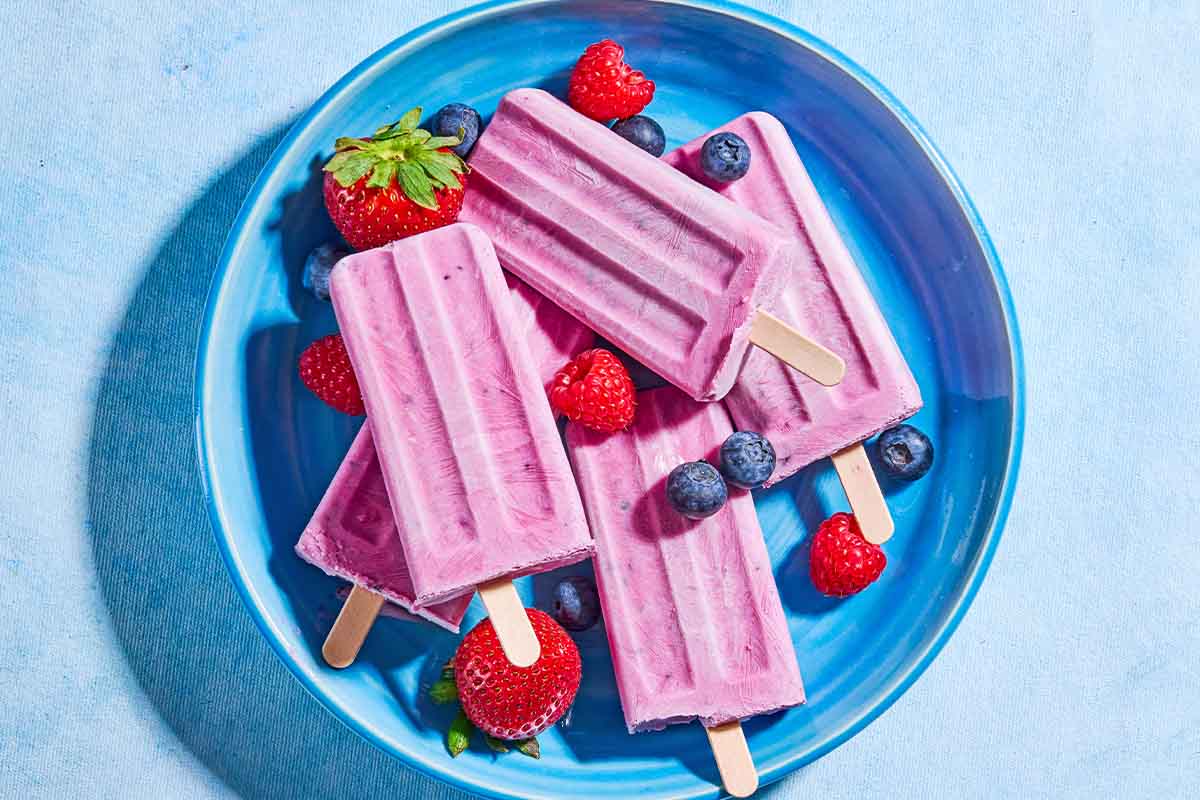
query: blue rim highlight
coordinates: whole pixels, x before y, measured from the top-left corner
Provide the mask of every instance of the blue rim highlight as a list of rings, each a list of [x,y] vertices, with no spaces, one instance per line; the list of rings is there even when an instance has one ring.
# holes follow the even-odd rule
[[[802,29],[767,14],[724,0],[655,0],[659,3],[721,13],[767,30],[803,46],[854,78],[902,123],[954,196],[990,268],[1011,348],[1011,371],[1013,391],[1012,428],[1000,499],[988,529],[986,544],[970,573],[969,582],[940,631],[909,670],[895,679],[869,709],[837,731],[830,731],[821,745],[768,765],[759,765],[762,784],[770,783],[819,758],[851,738],[891,706],[924,672],[956,629],[974,598],[993,558],[1010,510],[1021,456],[1025,419],[1025,378],[1022,347],[1012,298],[998,255],[978,213],[954,171],[913,116],[888,90],[854,61]],[[217,531],[227,529],[223,498],[214,488],[203,410],[202,376],[208,371],[208,342],[222,300],[216,292],[255,217],[256,199],[268,189],[278,165],[300,136],[337,98],[386,60],[418,47],[428,35],[512,9],[552,4],[553,0],[499,0],[474,6],[427,23],[378,50],[339,80],[299,119],[277,147],[248,194],[228,238],[212,280],[197,352],[194,394],[198,456],[203,487],[218,548],[252,617],[274,650],[301,684],[342,722],[382,750],[402,758],[410,767],[466,791],[508,798],[482,782],[462,782],[444,775],[424,753],[398,753],[374,730],[362,723],[321,689],[308,674],[298,668],[281,645],[281,637],[260,610],[260,603],[236,553]],[[680,797],[685,798],[711,794],[711,787]]]

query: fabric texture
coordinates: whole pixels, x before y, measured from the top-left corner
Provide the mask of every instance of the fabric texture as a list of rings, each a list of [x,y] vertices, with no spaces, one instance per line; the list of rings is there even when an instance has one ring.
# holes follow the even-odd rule
[[[296,0],[179,3],[160,0],[63,0],[0,6],[0,431],[0,798],[465,798],[380,753],[336,721],[292,679],[254,627],[220,561],[206,516],[195,458],[192,400],[193,350],[211,271],[244,194],[287,128],[320,93],[359,60],[401,33],[459,6],[444,0],[387,0],[367,17],[359,4]],[[1200,3],[1018,2],[756,2],[757,6],[813,31],[873,72],[921,121],[972,193],[1011,279],[1024,338],[1029,408],[1024,461],[1013,512],[989,577],[959,631],[922,679],[881,718],[843,747],[761,794],[772,798],[1184,798],[1200,786],[1200,560],[1195,515],[1200,503],[1200,273],[1197,189],[1200,184],[1200,62],[1194,57]]]

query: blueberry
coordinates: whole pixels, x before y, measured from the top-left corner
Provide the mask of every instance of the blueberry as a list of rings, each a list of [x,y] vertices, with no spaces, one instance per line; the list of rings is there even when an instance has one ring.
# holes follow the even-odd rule
[[[666,143],[664,131],[656,121],[646,116],[637,115],[617,122],[613,125],[612,130],[623,138],[656,157],[661,156],[665,150]]]
[[[728,483],[743,489],[757,489],[773,474],[776,464],[776,454],[770,442],[758,433],[746,431],[739,431],[728,437],[720,448],[720,470]]]
[[[330,273],[337,262],[348,255],[347,251],[330,244],[323,244],[312,251],[306,260],[302,280],[304,287],[310,291],[318,298],[325,301],[329,301],[329,279]]]
[[[710,179],[721,182],[732,182],[744,177],[750,168],[751,152],[747,143],[736,134],[722,132],[713,135],[706,140],[701,150],[701,169]]]
[[[879,436],[877,444],[879,460],[887,474],[896,479],[904,481],[914,481],[924,476],[931,469],[934,459],[934,448],[929,438],[917,428],[906,424],[901,424],[885,431]]]
[[[451,103],[441,108],[434,116],[430,125],[432,133],[436,136],[458,136],[461,128],[463,132],[463,141],[452,149],[458,156],[465,158],[472,148],[478,137],[482,123],[479,113],[471,107],[458,103]]]
[[[711,516],[721,509],[727,500],[728,492],[725,482],[718,470],[705,461],[683,463],[673,469],[668,477],[666,490],[669,503],[678,512],[693,519],[701,519]]]
[[[600,615],[599,599],[593,580],[582,576],[571,576],[559,582],[553,589],[552,615],[556,621],[566,629],[573,631],[583,631],[595,625]]]

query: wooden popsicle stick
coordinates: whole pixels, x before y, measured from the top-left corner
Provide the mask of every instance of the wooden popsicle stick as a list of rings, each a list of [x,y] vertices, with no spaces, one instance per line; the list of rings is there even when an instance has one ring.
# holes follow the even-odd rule
[[[863,536],[867,541],[877,545],[886,542],[894,532],[894,522],[864,448],[860,442],[836,453],[831,457]]]
[[[361,586],[355,585],[342,608],[322,647],[322,654],[326,662],[331,666],[339,669],[347,667],[354,662],[385,601],[384,597]]]
[[[739,721],[734,721],[711,728],[705,728],[724,788],[731,796],[742,798],[751,796],[758,788],[759,778],[742,729]]]
[[[833,386],[840,383],[845,373],[845,363],[839,356],[820,344],[806,337],[798,331],[763,309],[758,309],[751,323],[750,342],[791,366],[824,386]]]
[[[529,667],[540,658],[540,644],[530,622],[524,606],[511,580],[501,579],[477,586],[478,592],[492,622],[503,651],[510,662],[519,667]]]

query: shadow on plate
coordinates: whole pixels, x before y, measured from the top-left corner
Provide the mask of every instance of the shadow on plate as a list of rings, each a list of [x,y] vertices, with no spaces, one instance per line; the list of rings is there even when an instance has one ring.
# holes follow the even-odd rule
[[[276,129],[241,156],[190,205],[154,255],[116,333],[97,393],[86,479],[93,554],[100,591],[131,670],[152,706],[181,742],[215,776],[241,797],[343,798],[405,794],[458,800],[467,796],[409,770],[381,754],[326,713],[288,674],[259,634],[237,596],[213,540],[197,465],[193,401],[195,345],[212,272],[243,198],[290,124]]]

